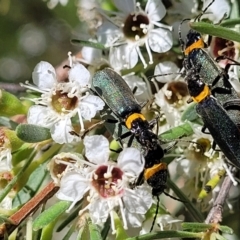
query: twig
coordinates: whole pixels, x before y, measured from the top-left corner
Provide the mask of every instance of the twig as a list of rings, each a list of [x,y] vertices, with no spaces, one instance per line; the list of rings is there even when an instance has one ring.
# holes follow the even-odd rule
[[[21,222],[25,220],[29,215],[36,211],[41,204],[45,202],[50,198],[58,191],[59,187],[57,186],[52,182],[51,182],[35,196],[29,201],[25,204],[15,213],[7,219],[12,223],[6,223],[1,225],[0,228],[0,239],[3,239],[4,234],[7,232],[8,235],[12,233],[18,226]]]
[[[212,208],[209,213],[205,221],[205,223],[218,223],[222,221],[222,217],[223,207],[227,197],[230,189],[233,184],[233,183],[230,177],[227,175],[224,179],[218,195],[214,203]],[[235,175],[236,169],[237,168],[233,167],[232,166],[231,171]]]

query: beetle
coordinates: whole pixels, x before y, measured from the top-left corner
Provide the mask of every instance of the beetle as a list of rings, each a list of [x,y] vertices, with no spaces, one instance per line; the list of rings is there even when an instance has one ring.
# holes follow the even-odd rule
[[[191,96],[193,101],[197,103],[196,107],[196,111],[201,117],[204,123],[204,128],[207,128],[215,141],[221,150],[231,163],[240,169],[240,132],[237,125],[235,123],[230,117],[227,112],[214,96],[212,95],[209,87],[203,80],[200,73],[201,68],[197,65],[193,67],[189,65],[185,62],[186,75],[185,79],[187,83],[189,92]]]
[[[199,75],[211,88],[212,95],[216,97],[222,104],[230,99],[238,98],[237,94],[232,87],[229,81],[229,77],[228,73],[229,69],[232,65],[240,65],[238,62],[225,56],[219,56],[215,61],[208,53],[205,48],[208,46],[204,41],[200,33],[192,29],[190,29],[188,33],[184,42],[181,35],[181,29],[182,23],[191,19],[183,19],[179,26],[178,35],[179,33],[179,39],[183,56],[184,56],[183,62],[183,66],[188,65],[191,67],[198,66],[199,70]],[[232,63],[227,64],[225,68],[223,69],[218,65],[216,61],[228,58]],[[196,17],[195,21],[199,21],[201,17],[208,9],[212,5],[215,0],[212,0],[209,4],[202,12],[199,16]]]
[[[152,123],[148,122],[141,112],[142,107],[136,100],[131,90],[122,77],[110,68],[107,68],[103,70],[96,72],[92,80],[93,91],[100,96],[119,120],[133,135],[140,144],[144,151],[145,165],[144,170],[137,179],[136,185],[141,185],[143,177],[152,188],[152,195],[157,197],[157,205],[156,212],[150,232],[153,229],[158,211],[159,199],[159,195],[163,193],[178,201],[179,199],[173,197],[164,191],[166,189],[168,173],[167,164],[161,161],[166,151],[166,150],[161,147],[162,142],[161,142],[156,134],[152,132]]]
[[[152,132],[152,126],[146,119],[141,112],[142,107],[136,100],[131,90],[123,78],[110,68],[107,68],[103,70],[96,72],[93,77],[92,84],[93,89],[103,100],[106,104],[116,116],[135,137],[145,151],[152,150],[156,149],[160,142],[156,134]],[[164,156],[164,151],[162,148],[158,148],[159,160]]]

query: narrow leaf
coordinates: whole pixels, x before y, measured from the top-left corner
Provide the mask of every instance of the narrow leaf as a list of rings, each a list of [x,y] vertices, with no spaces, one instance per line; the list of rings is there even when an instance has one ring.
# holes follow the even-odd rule
[[[71,39],[71,43],[74,44],[80,44],[82,46],[90,47],[102,50],[103,50],[107,48],[102,44],[98,42],[93,42],[82,40],[75,39]]]
[[[175,238],[201,238],[203,237],[203,233],[196,233],[181,231],[162,231],[160,232],[154,233],[150,233],[146,234],[131,238],[127,238],[126,240],[143,240],[158,239]]]
[[[190,136],[194,133],[190,124],[186,122],[186,123],[183,124],[179,126],[172,128],[165,132],[160,134],[160,136],[161,140],[165,141],[169,141],[178,139],[182,137],[185,137]]]
[[[209,229],[213,228],[213,225],[211,224],[201,223],[187,222],[183,222],[181,225],[183,230],[193,230],[199,232],[203,231],[207,231]]]
[[[34,143],[43,141],[51,138],[50,130],[47,128],[36,125],[30,124],[20,124],[16,129],[17,136],[22,140],[29,143]]]
[[[183,113],[181,117],[182,122],[183,121],[186,121],[187,120],[192,122],[193,121],[199,118],[199,117],[196,111],[195,106],[196,108],[196,103],[192,103],[192,105],[191,103]]]
[[[210,24],[205,22],[190,22],[189,24],[191,28],[197,31],[202,33],[207,34],[225,39],[233,41],[240,42],[240,33],[231,29],[226,28],[219,25]]]
[[[90,240],[102,240],[101,233],[101,231],[99,227],[91,222],[90,220],[89,222],[89,226]]]
[[[220,26],[225,27],[235,27],[236,24],[240,24],[240,18],[235,18],[237,19],[229,19],[224,21],[220,23]]]
[[[59,216],[67,210],[71,204],[71,202],[67,201],[60,201],[46,210],[42,213],[34,220],[33,225],[33,230],[38,231],[36,230],[41,229],[53,221]]]
[[[232,229],[227,226],[221,226],[220,224],[219,229],[219,230],[225,233],[229,234],[233,234],[233,229]]]

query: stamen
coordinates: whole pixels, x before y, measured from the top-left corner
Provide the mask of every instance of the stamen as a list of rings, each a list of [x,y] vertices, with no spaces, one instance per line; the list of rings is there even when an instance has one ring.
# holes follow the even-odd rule
[[[153,59],[151,51],[149,46],[148,41],[145,41],[145,44],[146,48],[149,58],[149,64],[153,64]]]
[[[50,91],[48,90],[50,89],[43,90],[45,89],[40,89],[35,86],[30,84],[29,81],[26,81],[25,84],[21,83],[19,83],[21,87],[24,87],[28,89],[42,93],[45,93],[46,91],[47,90]]]
[[[72,68],[73,67],[72,54],[69,50],[68,54],[69,62],[69,66]]]
[[[80,128],[81,128],[80,132],[82,133],[86,130],[85,129],[82,116],[81,115],[80,109],[79,108],[77,109],[79,120]]]
[[[226,163],[223,163],[223,166],[226,171],[234,186],[237,186],[238,184],[239,183],[235,180],[233,175],[229,169]]]
[[[196,171],[196,175],[195,186],[196,191],[198,189],[199,179],[199,175],[198,171]]]
[[[140,38],[140,36],[139,35],[135,35],[135,39],[137,42]]]
[[[123,225],[123,227],[124,229],[128,229],[126,217],[124,213],[124,209],[123,205],[122,200],[120,197],[118,200],[119,204],[122,217]]]
[[[144,68],[147,68],[147,65],[140,50],[138,46],[137,45],[136,50],[140,59],[144,66]]]
[[[115,234],[116,232],[116,230],[114,220],[113,210],[110,211],[111,227],[112,229],[112,234]]]
[[[172,31],[173,27],[171,26],[166,25],[158,22],[152,21],[152,24],[157,26],[161,28],[168,29],[166,30]]]
[[[159,90],[160,91],[159,87],[155,79],[151,79],[151,81],[154,85],[155,88],[158,94]]]

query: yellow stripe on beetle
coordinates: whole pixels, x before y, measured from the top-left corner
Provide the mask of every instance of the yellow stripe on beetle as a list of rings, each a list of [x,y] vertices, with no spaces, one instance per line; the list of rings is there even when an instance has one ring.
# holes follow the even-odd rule
[[[192,50],[200,48],[204,48],[205,46],[204,41],[201,39],[198,40],[198,41],[192,44],[188,47],[185,49],[184,54],[187,55],[190,53],[191,53]]]
[[[153,176],[153,175],[161,170],[166,170],[167,168],[167,164],[165,163],[161,163],[153,165],[151,168],[146,168],[144,171],[144,179],[147,180]]]
[[[203,90],[198,96],[194,97],[192,97],[193,101],[197,103],[201,102],[203,100],[207,97],[211,95],[211,92],[208,86],[206,85],[205,85]]]
[[[132,127],[132,122],[137,119],[140,118],[145,121],[147,119],[140,113],[134,113],[129,116],[128,117],[125,122],[126,127],[129,129],[133,128]]]

